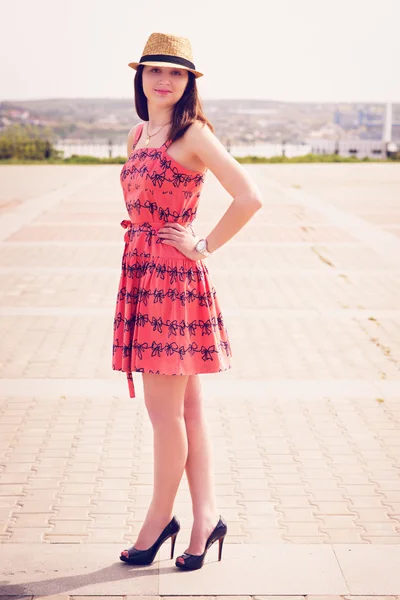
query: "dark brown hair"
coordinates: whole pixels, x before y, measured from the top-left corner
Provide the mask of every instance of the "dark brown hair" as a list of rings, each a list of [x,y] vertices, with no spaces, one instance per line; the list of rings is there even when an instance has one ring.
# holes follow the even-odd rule
[[[175,105],[173,111],[172,121],[169,132],[168,139],[174,141],[182,137],[187,129],[194,121],[199,120],[207,125],[214,134],[214,127],[204,114],[196,83],[196,76],[188,70],[188,81],[184,92],[181,98]],[[135,99],[135,106],[138,117],[144,121],[149,121],[147,96],[146,98],[143,90],[142,73],[145,65],[138,65],[134,79]]]

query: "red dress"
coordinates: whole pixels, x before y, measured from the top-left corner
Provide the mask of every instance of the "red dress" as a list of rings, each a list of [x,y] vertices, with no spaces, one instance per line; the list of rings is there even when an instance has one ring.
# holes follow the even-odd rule
[[[142,372],[173,375],[219,372],[231,368],[231,346],[216,292],[204,260],[191,260],[176,248],[163,242],[156,232],[167,223],[176,222],[188,227],[195,236],[193,225],[207,169],[203,172],[194,171],[183,166],[166,153],[171,141],[167,140],[160,148],[145,147],[133,151],[121,170],[120,177],[125,203],[130,219],[121,221],[121,226],[127,229],[124,236],[125,245],[122,258],[122,267],[115,309],[112,360],[112,369],[126,372],[130,397],[135,397],[132,372]],[[143,123],[135,134],[134,148],[141,134]]]

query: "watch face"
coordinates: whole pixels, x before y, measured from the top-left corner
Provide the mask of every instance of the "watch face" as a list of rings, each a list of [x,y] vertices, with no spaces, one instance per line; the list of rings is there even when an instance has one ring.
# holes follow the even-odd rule
[[[206,242],[203,238],[202,240],[199,240],[196,247],[199,252],[203,252],[206,248]]]

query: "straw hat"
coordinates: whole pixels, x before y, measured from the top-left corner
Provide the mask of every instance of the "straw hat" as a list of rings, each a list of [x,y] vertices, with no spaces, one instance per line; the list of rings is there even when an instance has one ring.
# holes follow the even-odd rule
[[[190,40],[186,37],[169,34],[159,33],[152,33],[149,37],[144,48],[142,57],[139,62],[131,62],[127,65],[136,70],[138,65],[163,66],[173,66],[185,69],[193,73],[196,78],[204,75],[195,69],[195,65],[193,61],[192,49]]]

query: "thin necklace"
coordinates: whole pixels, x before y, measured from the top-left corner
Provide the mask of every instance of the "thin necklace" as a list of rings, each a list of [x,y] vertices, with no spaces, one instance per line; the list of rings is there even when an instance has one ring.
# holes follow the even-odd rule
[[[148,121],[147,123],[147,127],[146,132],[147,130],[147,136],[145,142],[145,146],[149,146],[148,145],[150,141],[150,138],[154,136],[161,131],[161,129],[173,121],[170,121],[162,126],[159,130],[154,133],[155,134],[150,135],[148,131],[149,123]]]

